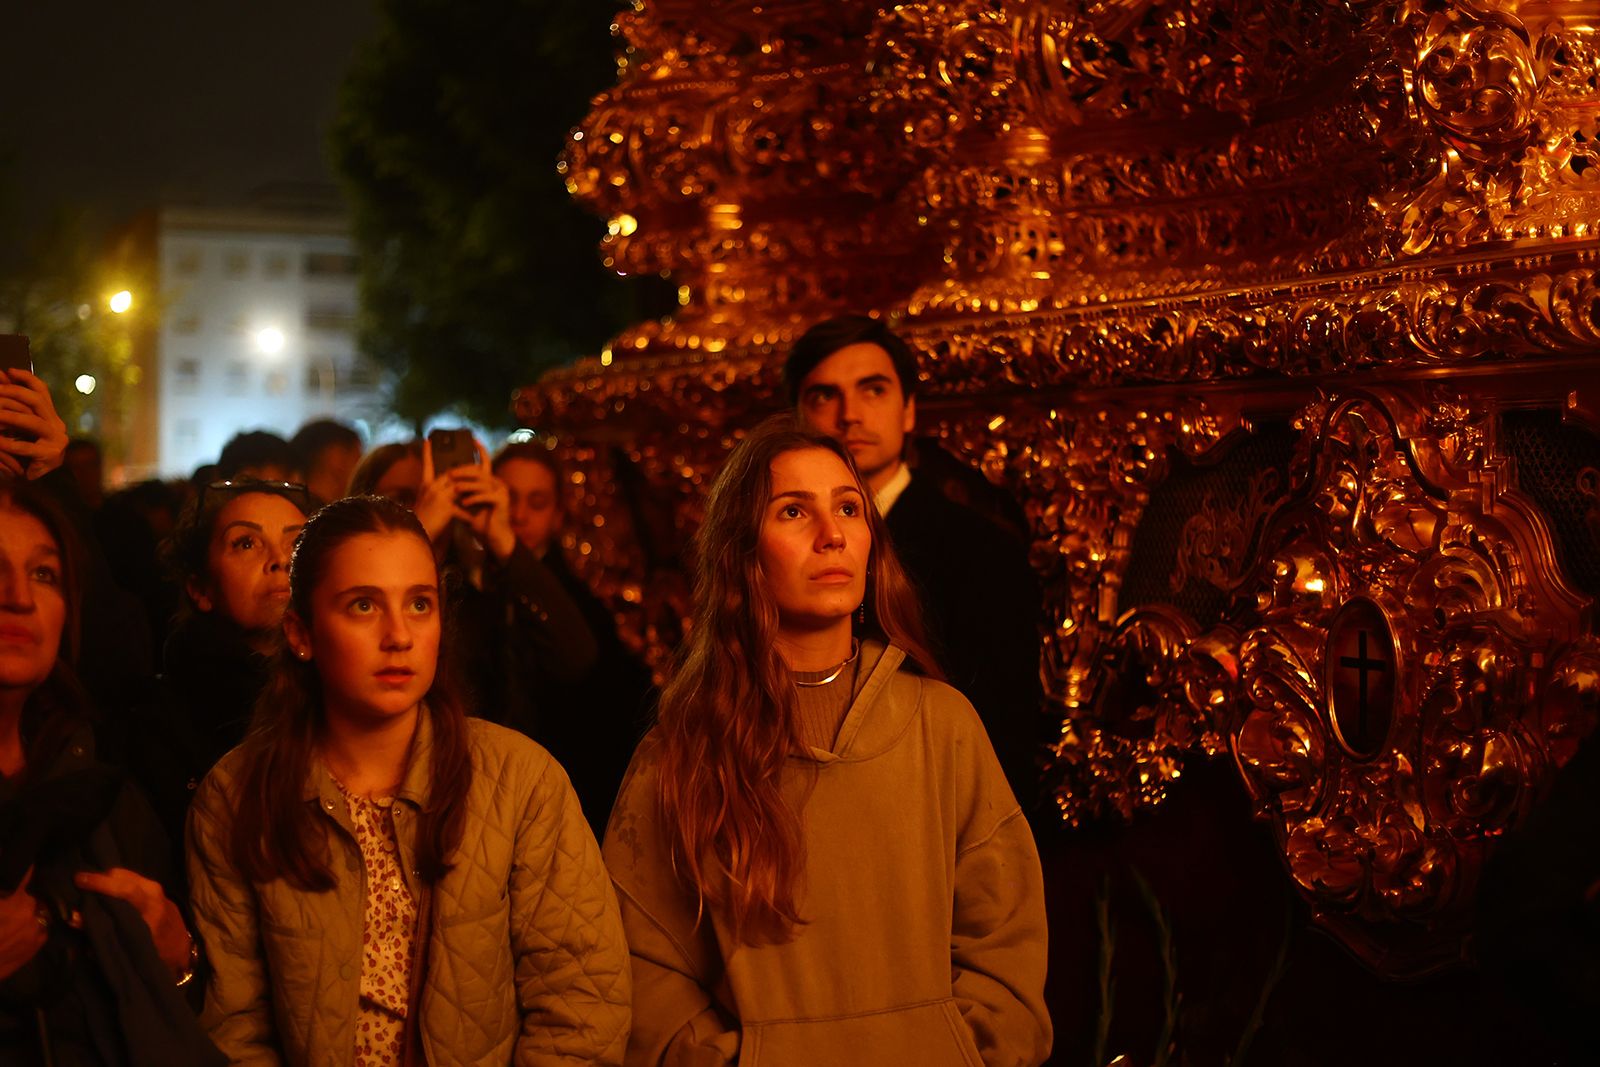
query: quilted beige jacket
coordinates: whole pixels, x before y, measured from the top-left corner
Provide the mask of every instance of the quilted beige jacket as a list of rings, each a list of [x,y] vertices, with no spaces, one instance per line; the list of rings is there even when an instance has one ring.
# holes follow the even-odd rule
[[[463,839],[452,870],[434,887],[428,966],[420,1003],[420,1043],[429,1066],[621,1064],[629,1030],[630,974],[623,930],[598,848],[562,769],[542,748],[518,733],[474,719],[469,723],[474,770]],[[196,927],[213,970],[202,1022],[233,1064],[344,1067],[353,1063],[363,935],[364,870],[345,801],[324,767],[313,767],[304,798],[323,812],[337,886],[327,893],[307,893],[283,883],[247,884],[234,868],[228,845],[240,754],[236,749],[213,770],[195,796],[188,829],[188,856]],[[413,878],[416,815],[429,804],[430,716],[423,714],[394,813],[403,869]]]

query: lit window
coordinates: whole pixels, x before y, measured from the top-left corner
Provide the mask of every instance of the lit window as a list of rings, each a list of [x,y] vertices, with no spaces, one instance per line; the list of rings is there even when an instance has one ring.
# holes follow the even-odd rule
[[[321,394],[333,392],[338,384],[334,363],[329,357],[313,357],[307,364],[306,391],[311,394]]]
[[[352,363],[347,375],[347,383],[349,387],[356,389],[375,389],[379,383],[379,375],[377,367],[369,360],[357,357]]]
[[[182,358],[174,361],[172,384],[175,392],[191,394],[197,391],[199,385],[201,369],[198,360],[191,358]]]
[[[348,332],[353,330],[355,322],[355,312],[346,305],[312,305],[306,311],[306,324],[309,329],[315,330],[339,332]]]
[[[306,253],[304,264],[305,273],[310,276],[329,277],[343,277],[354,276],[358,271],[358,260],[354,255],[341,253],[321,252]]]

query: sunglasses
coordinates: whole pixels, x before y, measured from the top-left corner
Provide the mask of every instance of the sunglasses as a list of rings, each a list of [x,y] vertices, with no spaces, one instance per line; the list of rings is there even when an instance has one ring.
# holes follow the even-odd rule
[[[311,496],[306,485],[300,483],[251,479],[212,481],[201,488],[197,503],[198,510],[203,513],[207,506],[208,499],[214,502],[250,493],[264,493],[281,496],[293,503],[305,514],[309,516],[312,510]]]

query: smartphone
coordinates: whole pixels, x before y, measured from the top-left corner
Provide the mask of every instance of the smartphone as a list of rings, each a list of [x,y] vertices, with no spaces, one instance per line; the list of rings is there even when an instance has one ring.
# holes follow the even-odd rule
[[[460,466],[478,465],[479,457],[471,431],[466,429],[434,429],[428,435],[435,475],[441,474]]]
[[[29,343],[29,338],[25,335],[0,334],[0,370],[20,369],[32,372],[33,368]]]
[[[33,367],[28,337],[24,335],[0,334],[0,371],[8,371],[14,369],[33,371]],[[0,432],[0,436],[21,441],[35,441],[35,435],[14,430],[7,429]],[[10,383],[10,375],[0,374],[0,381]]]

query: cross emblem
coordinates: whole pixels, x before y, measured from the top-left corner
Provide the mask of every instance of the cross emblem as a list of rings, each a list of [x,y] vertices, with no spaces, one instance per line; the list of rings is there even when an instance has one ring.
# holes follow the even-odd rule
[[[1399,670],[1398,651],[1385,612],[1370,598],[1355,597],[1343,606],[1329,627],[1323,669],[1329,721],[1341,743],[1350,755],[1363,761],[1377,757],[1393,726]]]
[[[1358,633],[1358,656],[1342,656],[1339,661],[1342,667],[1355,669],[1359,672],[1358,735],[1364,742],[1367,737],[1367,732],[1369,709],[1369,674],[1387,670],[1388,664],[1381,660],[1370,658],[1368,654],[1368,645],[1369,633],[1365,628]]]

